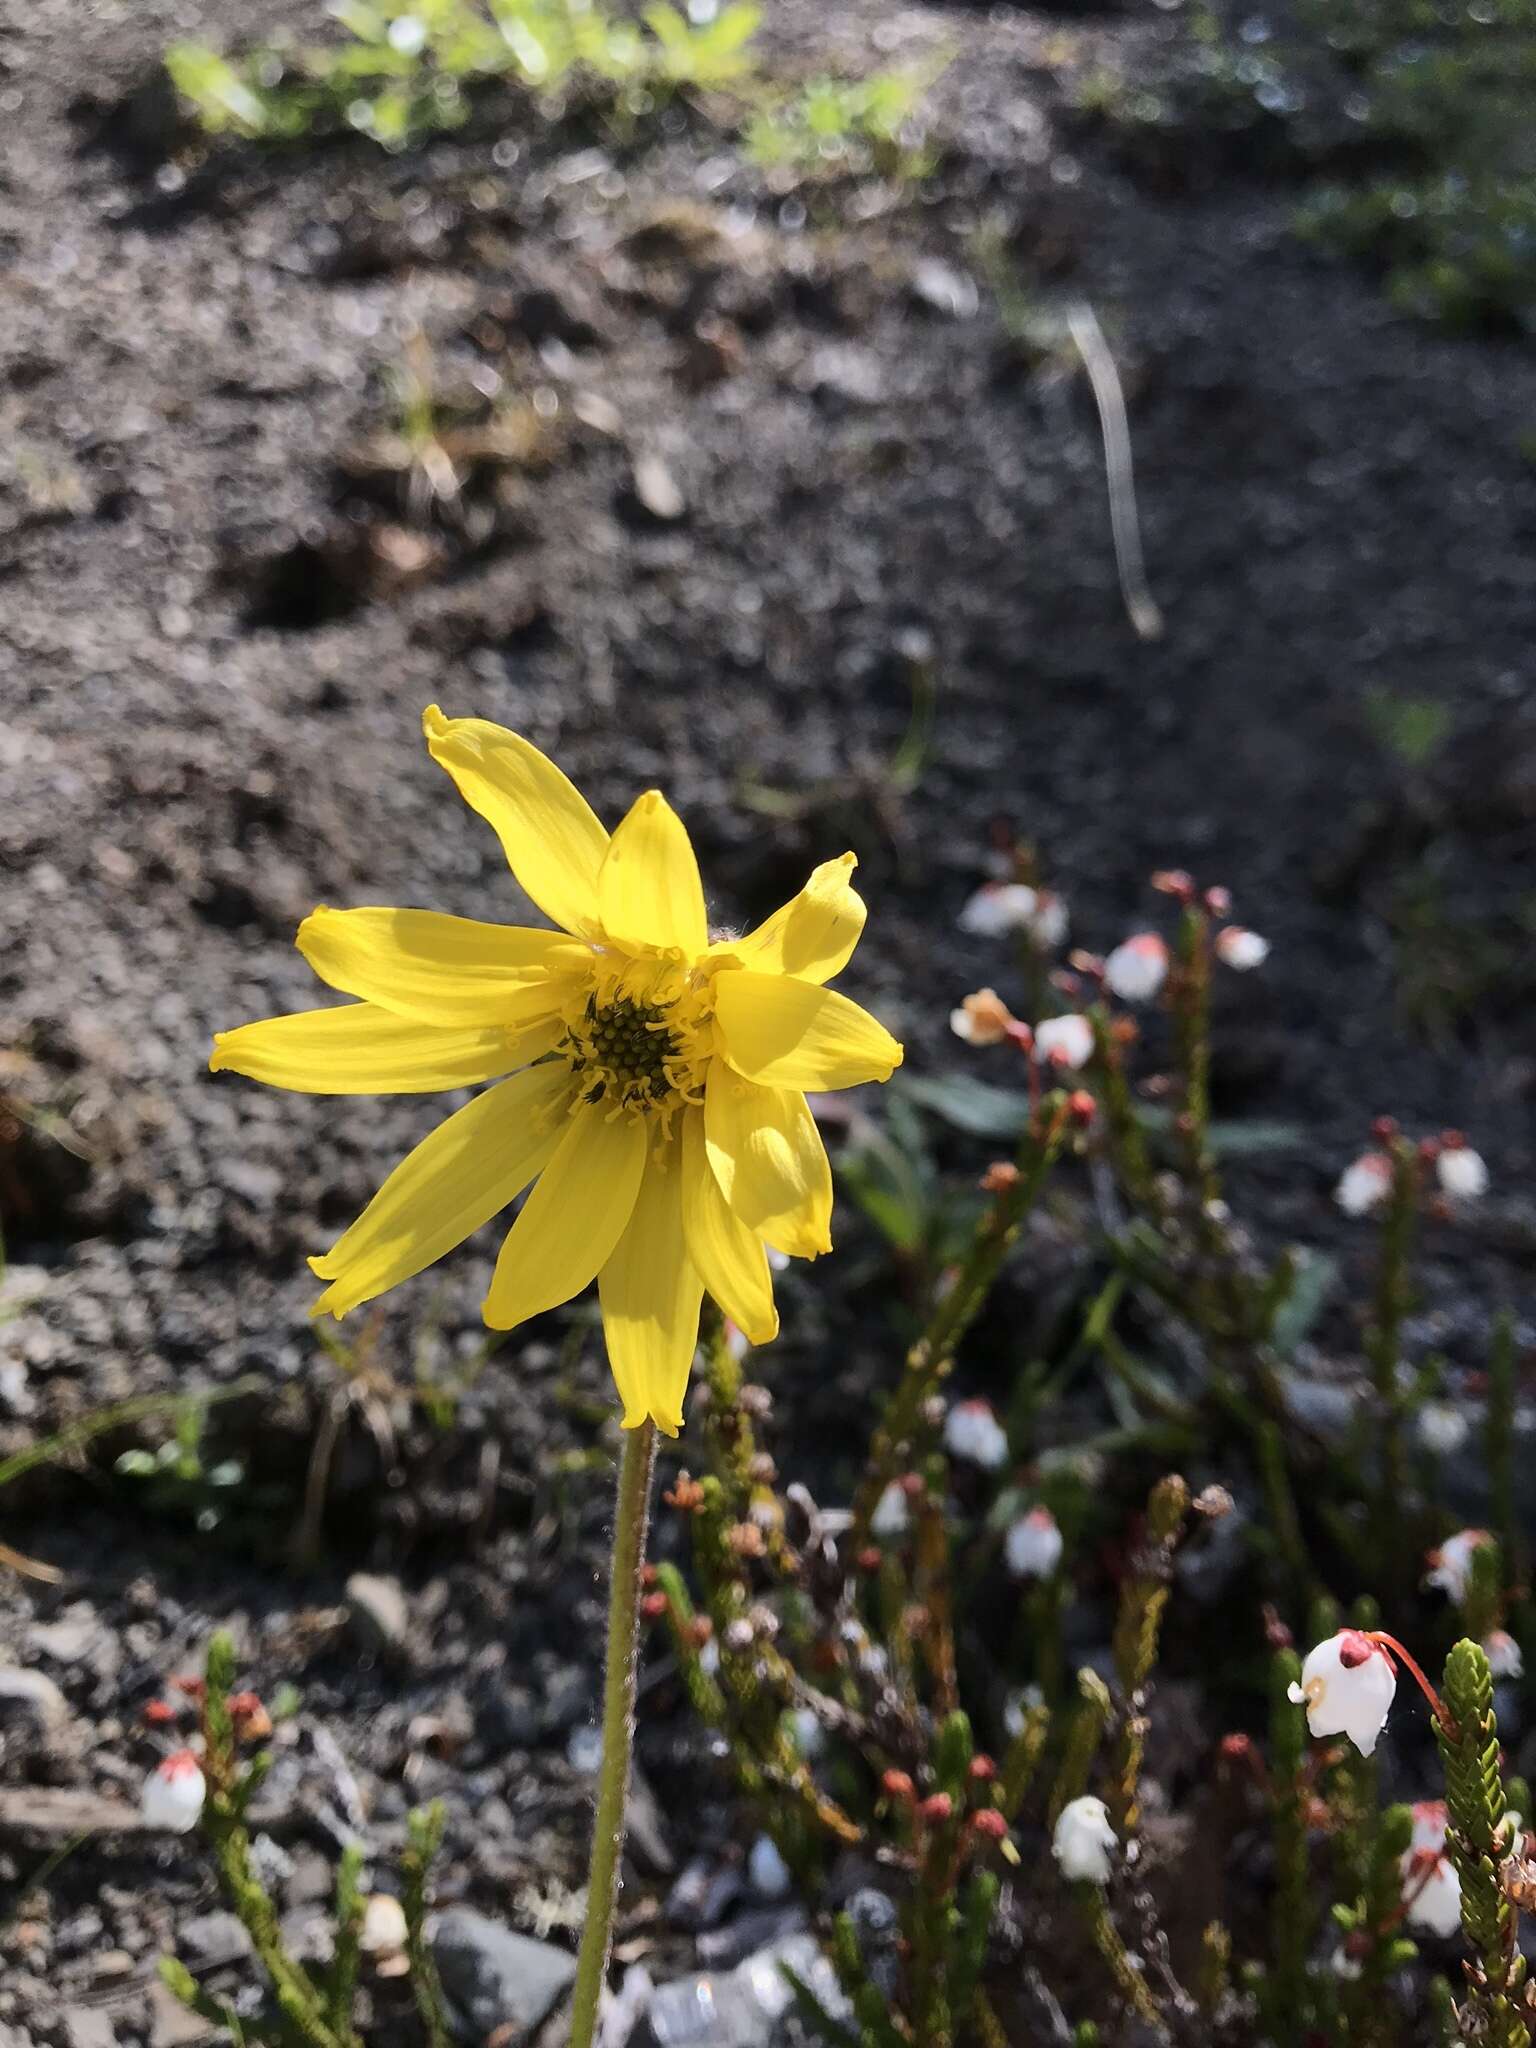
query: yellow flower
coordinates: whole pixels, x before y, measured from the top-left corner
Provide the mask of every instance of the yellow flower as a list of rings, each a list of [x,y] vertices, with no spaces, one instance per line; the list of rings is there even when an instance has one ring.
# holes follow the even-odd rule
[[[559,931],[500,926],[422,910],[318,908],[299,928],[297,946],[321,979],[356,1002],[267,1020],[216,1035],[211,1067],[308,1093],[395,1094],[495,1083],[442,1123],[396,1167],[359,1218],[312,1268],[327,1285],[313,1312],[341,1316],[438,1260],[533,1186],[502,1245],[483,1311],[488,1326],[504,1330],[570,1299],[595,1278],[625,1425],[678,1430],[704,1289],[754,1344],[771,1340],[778,1328],[766,1248],[806,1258],[830,1249],[829,1163],[803,1093],[886,1079],[903,1058],[900,1044],[866,1011],[823,986],[846,965],[863,927],[866,907],[850,885],[852,853],[816,868],[802,892],[746,937],[710,939],[698,867],[684,826],[658,791],[641,794],[611,837],[564,773],[518,734],[480,719],[447,719],[435,705],[423,717],[428,747],[465,799],[496,831],[517,881]]]

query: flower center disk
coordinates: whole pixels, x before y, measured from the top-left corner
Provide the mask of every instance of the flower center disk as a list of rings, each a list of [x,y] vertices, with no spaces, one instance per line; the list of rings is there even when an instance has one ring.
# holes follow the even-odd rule
[[[705,1045],[691,1003],[659,1000],[644,994],[598,991],[588,996],[581,1013],[569,1021],[560,1049],[580,1082],[580,1099],[592,1105],[606,1105],[611,1113],[644,1116],[657,1112],[668,1113],[685,1101],[701,1100]]]

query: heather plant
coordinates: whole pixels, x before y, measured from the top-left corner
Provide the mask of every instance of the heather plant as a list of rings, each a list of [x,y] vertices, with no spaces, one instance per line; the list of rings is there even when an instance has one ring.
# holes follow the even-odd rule
[[[160,1962],[161,1981],[188,2010],[235,2040],[325,2048],[360,2048],[360,1982],[365,1956],[375,1977],[407,1976],[429,2048],[442,2048],[449,2035],[442,1994],[425,1934],[431,1863],[442,1841],[443,1815],[440,1805],[410,1815],[400,1900],[385,1892],[364,1895],[364,1850],[355,1844],[344,1849],[336,1870],[329,1960],[322,1965],[299,1960],[285,1939],[278,1913],[251,1845],[250,1808],[273,1762],[270,1750],[261,1746],[273,1730],[273,1716],[254,1692],[235,1689],[236,1666],[233,1639],[220,1631],[208,1645],[205,1677],[179,1679],[175,1688],[196,1719],[195,1742],[170,1751],[146,1780],[142,1807],[147,1824],[178,1833],[198,1832],[208,1847],[225,1900],[248,1934],[272,1999],[269,2013],[253,2018],[207,1991],[180,1959],[168,1956]],[[164,1698],[150,1704],[146,1726],[162,1734],[178,1726],[184,1705]]]

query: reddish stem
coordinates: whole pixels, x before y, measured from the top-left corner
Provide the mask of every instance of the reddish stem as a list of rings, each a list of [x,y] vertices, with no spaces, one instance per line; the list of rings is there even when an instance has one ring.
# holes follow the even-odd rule
[[[1415,1680],[1449,1739],[1454,1742],[1459,1739],[1459,1730],[1440,1696],[1410,1652],[1394,1637],[1385,1631],[1362,1631],[1370,1641],[1402,1662]]]

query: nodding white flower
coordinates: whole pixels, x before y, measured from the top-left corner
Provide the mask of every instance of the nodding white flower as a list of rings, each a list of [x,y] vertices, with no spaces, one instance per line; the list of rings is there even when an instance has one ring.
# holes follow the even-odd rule
[[[1111,951],[1104,964],[1104,981],[1111,992],[1125,1002],[1140,1003],[1149,1001],[1157,995],[1167,976],[1169,957],[1167,945],[1161,937],[1153,933],[1139,933],[1127,939]]]
[[[408,1936],[406,1917],[400,1901],[389,1894],[372,1894],[366,1901],[359,1938],[359,1948],[363,1954],[378,1957],[392,1956],[405,1949]]]
[[[1445,1799],[1416,1801],[1411,1808],[1412,1829],[1411,1851],[1429,1850],[1437,1853],[1444,1849],[1448,1824],[1448,1808]]]
[[[1348,1216],[1360,1216],[1368,1213],[1386,1200],[1391,1191],[1393,1176],[1393,1163],[1385,1153],[1369,1152],[1360,1156],[1347,1168],[1337,1184],[1334,1197],[1337,1204]]]
[[[1007,1007],[991,988],[985,988],[965,997],[962,1006],[951,1011],[949,1021],[952,1032],[966,1043],[976,1046],[994,1045],[1004,1041],[1015,1021]]]
[[[1112,1858],[1119,1845],[1104,1801],[1086,1794],[1068,1803],[1057,1820],[1053,1834],[1052,1852],[1065,1878],[1105,1884],[1111,1875]]]
[[[1055,1518],[1048,1508],[1039,1505],[1013,1521],[1007,1530],[1004,1547],[1008,1568],[1016,1577],[1045,1579],[1055,1572],[1063,1553],[1063,1538]]]
[[[1040,898],[1036,889],[1020,883],[995,882],[986,884],[971,896],[961,910],[958,920],[959,928],[970,935],[993,938],[1028,930],[1036,916]]]
[[[1457,1200],[1477,1200],[1487,1193],[1489,1182],[1488,1168],[1481,1155],[1461,1140],[1444,1139],[1436,1158],[1436,1173],[1442,1192]]]
[[[792,1875],[783,1857],[771,1838],[764,1834],[754,1841],[747,1859],[747,1873],[752,1890],[762,1899],[779,1900],[787,1896],[792,1887]]]
[[[870,1527],[872,1533],[881,1538],[898,1537],[906,1532],[910,1524],[907,1494],[900,1481],[891,1481],[884,1489],[871,1516]]]
[[[1523,1816],[1516,1810],[1510,1809],[1505,1812],[1495,1832],[1503,1857],[1523,1857],[1526,1849]]]
[[[1439,1456],[1451,1455],[1465,1444],[1470,1434],[1470,1425],[1466,1417],[1454,1403],[1443,1401],[1428,1401],[1419,1409],[1416,1420],[1417,1433],[1424,1447]]]
[[[1523,1655],[1519,1644],[1509,1632],[1501,1628],[1492,1631],[1484,1638],[1482,1646],[1487,1657],[1492,1676],[1496,1679],[1520,1679],[1524,1673]]]
[[[718,1674],[721,1660],[720,1645],[712,1634],[701,1646],[698,1653],[700,1669],[706,1676],[713,1677]]]
[[[1438,1549],[1427,1553],[1427,1561],[1431,1568],[1426,1577],[1426,1585],[1442,1590],[1457,1604],[1464,1602],[1468,1591],[1474,1551],[1492,1541],[1488,1531],[1480,1529],[1464,1529],[1450,1536]]]
[[[947,1414],[944,1425],[944,1443],[951,1455],[990,1470],[1001,1467],[1008,1459],[1008,1440],[990,1405],[984,1400],[972,1399],[957,1403]]]
[[[1044,1020],[1037,1025],[1034,1035],[1035,1052],[1038,1059],[1045,1064],[1075,1070],[1081,1068],[1092,1055],[1094,1044],[1092,1027],[1087,1018],[1079,1014],[1072,1013]]]
[[[733,1359],[739,1361],[743,1359],[750,1348],[750,1343],[744,1332],[734,1322],[727,1318],[724,1323],[724,1339],[727,1351]]]
[[[799,1756],[806,1762],[816,1762],[826,1751],[826,1736],[820,1720],[813,1710],[807,1707],[791,1709],[786,1719],[788,1734]]]
[[[1216,934],[1214,949],[1219,960],[1234,971],[1245,972],[1258,968],[1264,963],[1270,952],[1269,942],[1257,933],[1239,926],[1226,926]]]
[[[1361,1631],[1347,1628],[1313,1648],[1304,1660],[1300,1684],[1289,1687],[1289,1699],[1306,1707],[1309,1729],[1314,1738],[1345,1734],[1364,1756],[1371,1755],[1387,1718],[1396,1690],[1396,1674],[1384,1650]]]
[[[1425,1848],[1410,1848],[1401,1859],[1401,1867],[1406,1924],[1445,1939],[1454,1935],[1461,1925],[1461,1895],[1459,1879],[1453,1865],[1443,1851]]]
[[[146,1779],[141,1793],[140,1812],[145,1826],[179,1834],[188,1832],[197,1824],[206,1799],[206,1783],[198,1757],[189,1749],[181,1749],[166,1757]]]
[[[1027,924],[1028,931],[1038,946],[1045,949],[1053,949],[1060,946],[1066,939],[1070,925],[1068,908],[1063,898],[1053,891],[1045,889],[1038,892],[1035,909]]]

